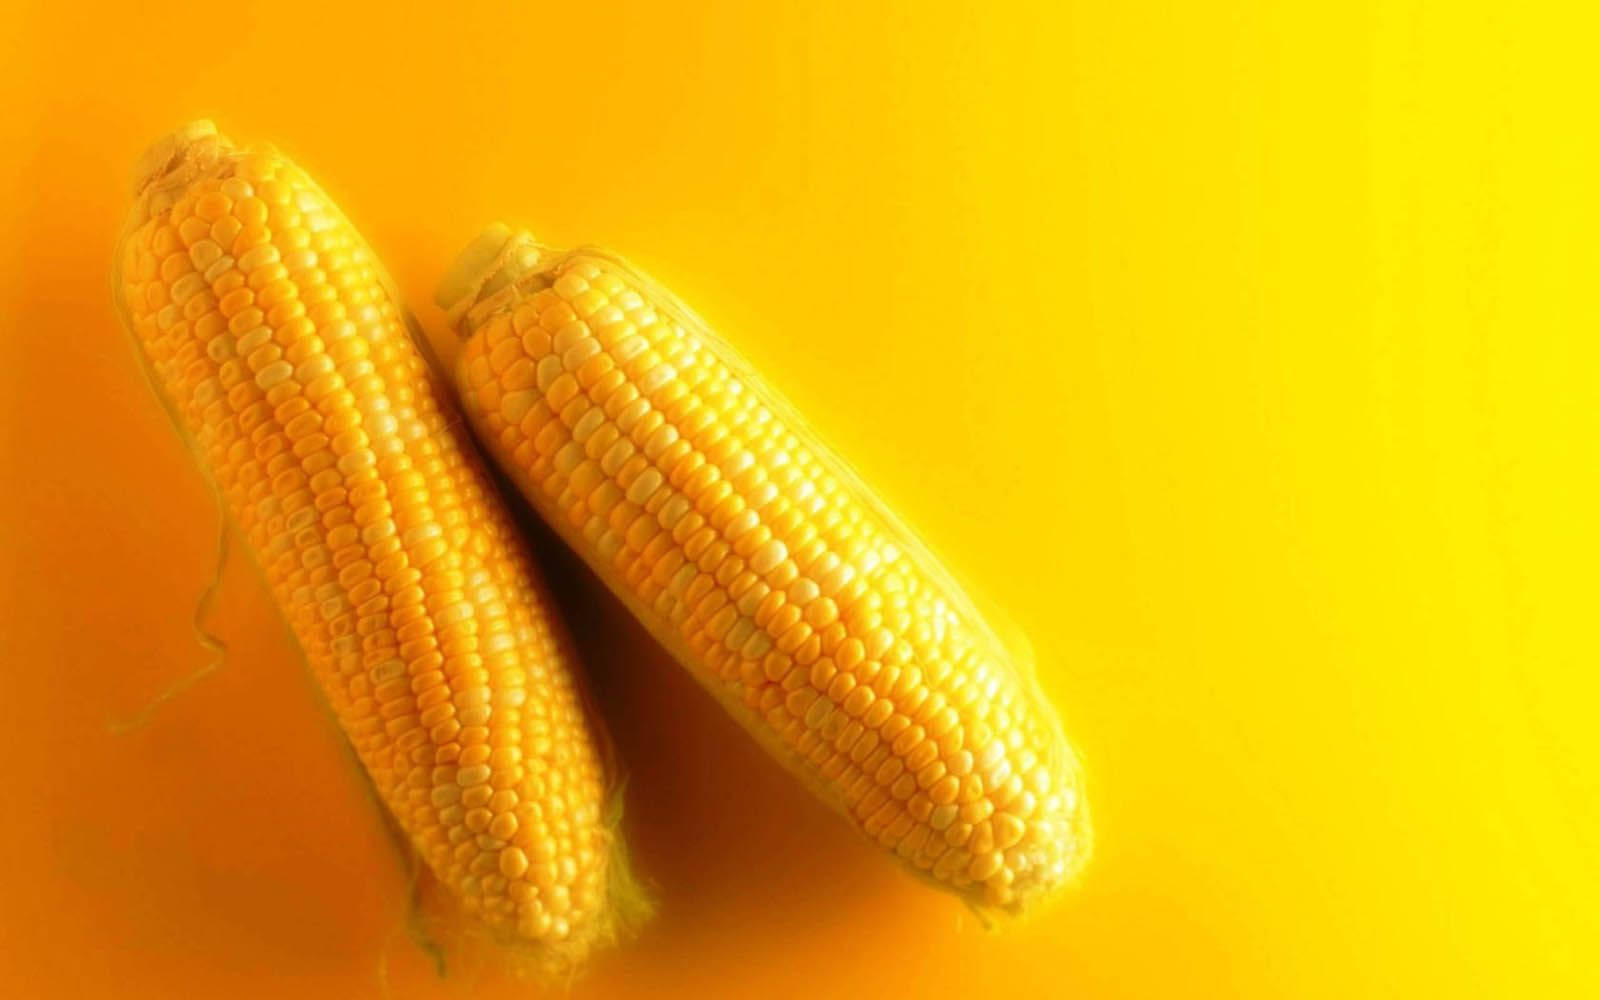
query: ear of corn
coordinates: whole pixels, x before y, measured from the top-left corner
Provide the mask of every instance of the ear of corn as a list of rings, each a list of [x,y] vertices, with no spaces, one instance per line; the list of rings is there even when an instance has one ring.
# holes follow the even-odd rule
[[[612,938],[637,899],[605,817],[608,775],[590,730],[566,638],[514,528],[428,368],[370,251],[321,191],[295,165],[270,149],[239,150],[202,121],[157,144],[141,167],[137,199],[119,255],[119,300],[155,386],[223,494],[342,727],[381,795],[427,866],[466,910],[503,939],[524,943],[540,968],[569,969],[597,943]]]
[[[553,251],[503,227],[493,227],[465,252],[438,296],[466,340],[457,373],[466,411],[492,453],[540,511],[699,680],[783,761],[867,835],[915,870],[986,912],[1017,913],[1070,879],[1088,856],[1089,830],[1077,765],[1052,710],[932,557],[735,353],[672,297],[614,256],[593,250]]]

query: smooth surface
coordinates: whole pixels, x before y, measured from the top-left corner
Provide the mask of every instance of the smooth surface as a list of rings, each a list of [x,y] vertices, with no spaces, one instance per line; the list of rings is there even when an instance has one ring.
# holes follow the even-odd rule
[[[650,269],[736,341],[954,565],[1024,630],[1089,768],[1099,850],[1081,893],[1007,935],[985,935],[961,907],[904,877],[795,786],[566,558],[551,560],[632,778],[629,833],[664,902],[642,940],[599,961],[571,996],[1579,996],[1600,990],[1593,953],[1600,888],[1600,768],[1594,603],[1599,162],[1592,127],[1594,17],[1403,1],[1359,12],[1290,16],[1250,4],[903,4],[532,5],[427,11],[293,3],[152,8],[13,4],[0,35],[0,247],[0,447],[0,712],[1,986],[15,996],[379,996],[381,955],[396,997],[529,996],[489,968],[457,966],[440,982],[404,935],[406,880],[374,810],[252,568],[230,562],[214,622],[233,650],[227,665],[126,737],[105,729],[207,659],[188,623],[216,544],[214,505],[140,376],[110,307],[108,267],[133,162],[151,140],[198,114],[243,139],[271,139],[311,169],[375,246],[436,338],[433,282],[484,221],[504,217],[555,244],[598,242]]]

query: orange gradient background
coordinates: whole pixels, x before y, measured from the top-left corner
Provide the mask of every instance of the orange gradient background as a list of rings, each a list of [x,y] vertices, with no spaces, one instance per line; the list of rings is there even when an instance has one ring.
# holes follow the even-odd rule
[[[442,981],[406,937],[404,869],[255,572],[235,551],[212,620],[232,649],[226,665],[124,737],[106,728],[206,661],[188,617],[213,564],[214,503],[144,382],[110,305],[109,264],[136,157],[157,135],[200,115],[242,140],[273,140],[319,178],[386,261],[425,328],[449,355],[432,284],[481,223],[503,217],[558,245],[597,242],[632,257],[712,319],[1032,643],[1042,678],[1087,762],[1100,844],[1081,889],[1040,917],[997,936],[882,858],[771,763],[547,535],[538,537],[631,775],[627,832],[662,906],[641,939],[596,961],[572,997],[1568,997],[1600,992],[1600,755],[1595,611],[1600,254],[1594,16],[1499,3],[1331,5],[1092,3],[337,4],[8,4],[0,37],[0,303],[0,610],[0,994],[15,997],[378,997],[382,956],[395,998],[534,996],[486,965],[456,962]]]

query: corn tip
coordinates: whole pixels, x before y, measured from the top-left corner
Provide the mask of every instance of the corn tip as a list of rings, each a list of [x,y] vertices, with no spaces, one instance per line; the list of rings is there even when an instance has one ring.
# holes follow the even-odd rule
[[[225,139],[211,120],[202,118],[186,123],[154,142],[136,162],[134,173],[134,194],[139,194],[166,175],[187,158],[187,154],[196,144],[207,141],[226,143]]]
[[[451,310],[474,293],[487,277],[501,253],[516,234],[507,224],[496,222],[487,226],[458,255],[436,289],[435,302],[441,308]]]

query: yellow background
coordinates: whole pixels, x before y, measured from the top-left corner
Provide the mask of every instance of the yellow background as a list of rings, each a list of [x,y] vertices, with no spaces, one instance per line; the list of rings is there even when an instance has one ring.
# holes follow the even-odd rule
[[[432,283],[483,221],[504,217],[556,244],[599,242],[632,257],[712,318],[1033,644],[1044,681],[1088,763],[1100,847],[1081,890],[1043,917],[995,937],[956,904],[906,878],[784,777],[567,557],[550,559],[632,777],[629,834],[663,905],[639,942],[596,963],[573,997],[761,996],[1270,997],[1595,995],[1600,803],[1594,596],[1600,247],[1594,17],[1507,3],[1256,4],[1252,3],[580,3],[420,8],[324,3],[8,4],[0,37],[0,304],[0,473],[0,991],[9,996],[376,996],[383,953],[396,997],[527,995],[488,968],[455,966],[441,983],[405,937],[402,868],[256,576],[242,558],[229,563],[214,622],[234,650],[227,665],[127,737],[105,728],[205,661],[188,616],[211,567],[216,512],[140,375],[110,307],[108,267],[135,157],[160,133],[203,113],[240,139],[272,139],[318,176],[376,248],[441,346]]]

